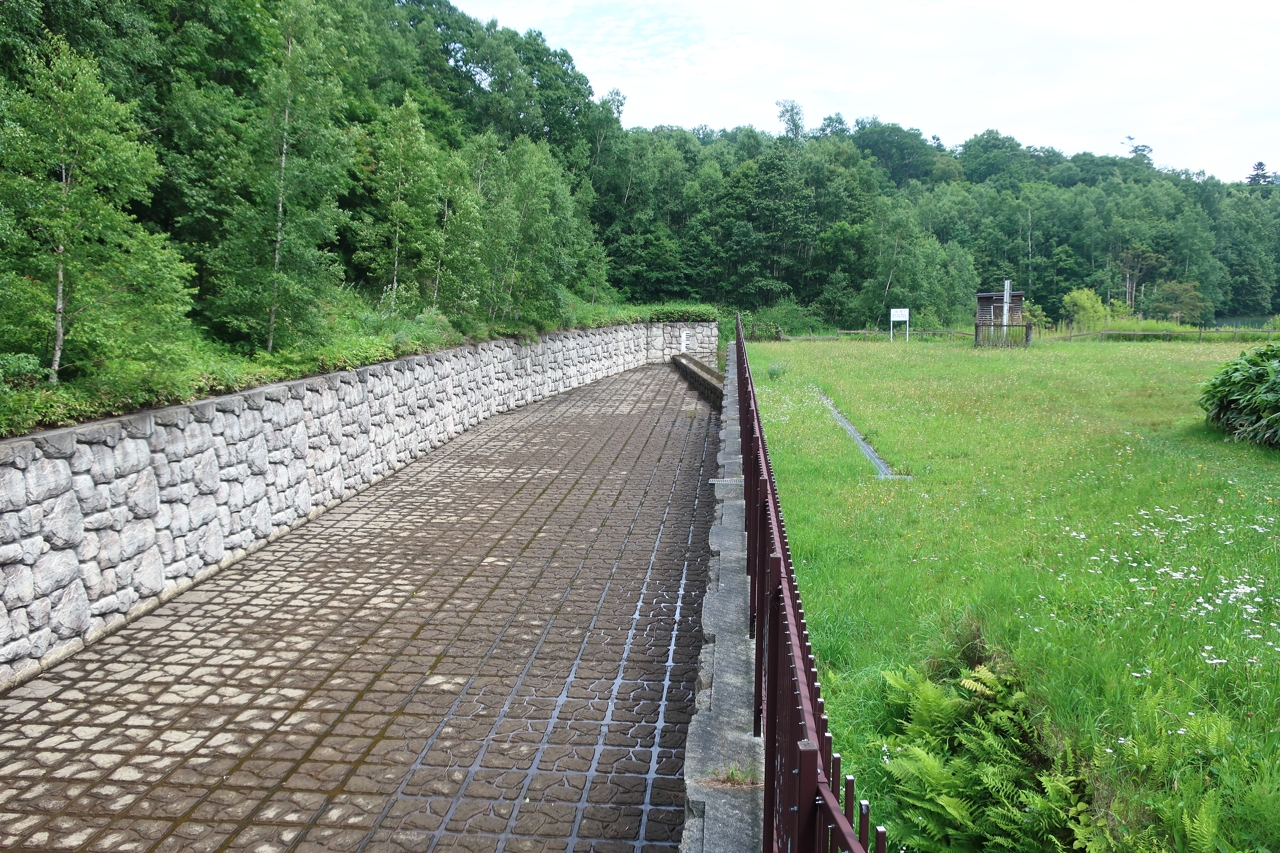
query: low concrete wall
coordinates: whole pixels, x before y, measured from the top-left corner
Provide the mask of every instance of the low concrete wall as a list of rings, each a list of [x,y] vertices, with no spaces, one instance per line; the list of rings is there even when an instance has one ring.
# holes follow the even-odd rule
[[[738,368],[734,346],[729,347],[724,378],[718,475],[713,481],[718,505],[708,539],[713,555],[701,614],[705,642],[700,653],[695,712],[689,724],[685,752],[686,819],[680,853],[733,853],[762,850],[764,741],[754,736],[754,641],[748,637],[750,582],[746,566],[746,518],[737,391]],[[756,783],[745,785],[727,785],[724,778],[733,770]]]
[[[233,562],[369,486],[488,417],[644,364],[667,361],[682,350],[715,357],[716,323],[634,325],[552,334],[531,345],[501,340],[275,385],[193,403],[0,441],[0,691],[28,679]]]

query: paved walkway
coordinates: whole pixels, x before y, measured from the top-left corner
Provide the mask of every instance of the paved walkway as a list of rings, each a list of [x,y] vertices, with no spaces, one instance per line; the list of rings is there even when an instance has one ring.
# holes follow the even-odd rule
[[[715,417],[669,366],[650,365],[493,419],[0,700],[0,847],[118,851],[658,851],[677,847],[683,822],[683,752],[701,640],[698,619],[704,587],[718,428]]]

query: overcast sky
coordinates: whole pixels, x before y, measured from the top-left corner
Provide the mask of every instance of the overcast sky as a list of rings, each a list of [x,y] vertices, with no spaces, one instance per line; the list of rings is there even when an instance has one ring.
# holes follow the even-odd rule
[[[1115,0],[1033,3],[1004,0],[903,0],[767,3],[756,0],[644,0],[454,0],[469,15],[519,30],[539,29],[551,46],[568,50],[599,96],[616,87],[627,97],[623,124],[730,127],[746,124],[777,133],[777,99],[799,101],[811,127],[838,110],[848,120],[871,115],[940,136],[950,146],[993,127],[1027,144],[1103,154],[1128,153],[1127,136],[1151,147],[1157,166],[1203,170],[1226,180],[1241,180],[1259,159],[1280,172],[1280,7],[1274,0],[1214,0],[1179,4]]]

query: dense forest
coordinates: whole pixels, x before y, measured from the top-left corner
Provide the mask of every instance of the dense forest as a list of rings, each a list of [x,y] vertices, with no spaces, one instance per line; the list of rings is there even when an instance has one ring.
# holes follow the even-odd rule
[[[890,305],[913,308],[923,326],[972,323],[974,293],[1012,279],[1053,320],[1074,309],[1069,292],[1089,288],[1114,312],[1205,323],[1224,316],[1263,318],[1279,308],[1273,302],[1280,249],[1280,194],[1273,194],[1275,179],[1261,162],[1245,183],[1228,184],[1204,175],[1157,170],[1148,148],[1135,144],[1130,157],[1067,156],[1055,149],[1028,147],[991,129],[952,149],[911,129],[869,118],[849,124],[839,115],[828,117],[815,129],[806,129],[799,105],[783,101],[780,116],[785,131],[774,137],[746,127],[722,132],[660,128],[620,132],[605,150],[593,218],[606,245],[613,285],[632,298],[692,298],[757,309],[787,299],[828,324],[849,328],[883,328]]]
[[[853,328],[884,326],[889,306],[914,308],[917,326],[968,323],[975,293],[1011,278],[1051,320],[1092,308],[1200,323],[1224,317],[1266,318],[1277,310],[1280,193],[1263,163],[1241,183],[1155,168],[1146,146],[1118,158],[1029,147],[992,129],[953,147],[896,124],[834,115],[809,128],[799,104],[780,102],[780,130],[624,129],[622,93],[598,96],[567,54],[542,38],[478,22],[442,0],[141,0],[10,0],[0,5],[0,377],[10,410],[33,407],[37,385],[81,389],[40,417],[47,422],[427,348],[459,338],[528,333],[607,319],[618,305],[686,301],[743,309],[796,322]]]

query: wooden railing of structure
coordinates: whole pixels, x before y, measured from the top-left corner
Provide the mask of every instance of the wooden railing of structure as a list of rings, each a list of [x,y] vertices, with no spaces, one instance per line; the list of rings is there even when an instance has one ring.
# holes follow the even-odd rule
[[[750,630],[755,640],[755,735],[764,737],[765,755],[763,853],[834,853],[838,851],[886,853],[885,828],[876,826],[872,845],[869,801],[857,800],[854,776],[840,776],[840,756],[832,751],[832,740],[789,548],[748,360],[741,318],[737,322],[736,348],[747,536],[747,567],[751,585]]]
[[[1032,341],[1034,325],[1030,323],[1011,325],[980,323],[975,323],[974,332],[974,346],[1012,347],[1017,346],[1029,346]]]
[[[945,329],[933,330],[912,328],[911,335],[947,335],[949,340],[956,335],[967,337],[969,333],[964,330],[953,330]],[[889,333],[887,330],[837,330],[837,335],[862,336],[882,336],[887,337]]]

